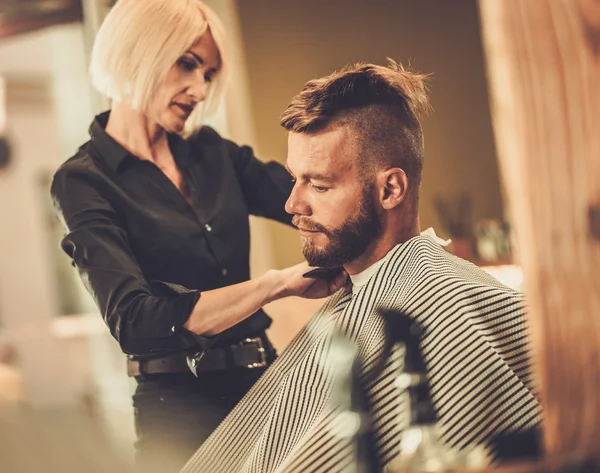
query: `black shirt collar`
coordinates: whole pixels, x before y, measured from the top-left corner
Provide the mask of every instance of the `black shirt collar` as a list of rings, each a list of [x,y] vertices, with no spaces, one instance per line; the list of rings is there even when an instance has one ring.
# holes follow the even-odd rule
[[[109,117],[110,111],[106,111],[96,116],[89,129],[89,133],[91,137],[91,141],[101,156],[115,173],[121,166],[126,159],[140,159],[132,154],[109,135],[105,130]],[[190,144],[178,135],[169,133],[168,138],[170,148],[176,161],[179,166],[186,166],[190,153]]]
[[[124,159],[131,156],[128,150],[121,145],[109,135],[105,131],[110,111],[107,111],[96,116],[89,129],[89,133],[93,144],[98,150],[100,155],[106,162],[110,166],[112,170],[117,171]]]

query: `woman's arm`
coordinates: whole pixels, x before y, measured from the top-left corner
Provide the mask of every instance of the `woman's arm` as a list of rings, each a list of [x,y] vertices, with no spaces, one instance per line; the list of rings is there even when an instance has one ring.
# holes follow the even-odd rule
[[[270,270],[262,276],[239,284],[204,292],[196,304],[184,327],[198,335],[211,336],[225,330],[246,318],[268,303],[281,298],[292,295],[308,298],[321,298],[331,295],[343,286],[347,278],[346,273],[342,273],[330,281],[318,279],[303,278],[303,274],[311,269],[306,262],[281,270]]]
[[[103,193],[104,183],[95,170],[89,166],[77,164],[63,167],[55,174],[51,189],[55,210],[65,229],[65,235],[61,242],[62,249],[70,257],[84,284],[92,296],[105,322],[125,353],[142,355],[151,353],[183,350],[189,343],[172,328],[183,326],[200,296],[199,292],[162,282],[147,281],[130,246],[128,235],[117,212]]]

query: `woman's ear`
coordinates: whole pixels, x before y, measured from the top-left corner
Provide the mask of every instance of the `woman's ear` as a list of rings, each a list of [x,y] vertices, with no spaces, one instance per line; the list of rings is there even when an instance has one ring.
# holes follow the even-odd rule
[[[379,173],[378,180],[380,190],[380,205],[386,210],[390,210],[398,206],[406,197],[408,190],[408,180],[405,172],[400,168],[392,168]]]

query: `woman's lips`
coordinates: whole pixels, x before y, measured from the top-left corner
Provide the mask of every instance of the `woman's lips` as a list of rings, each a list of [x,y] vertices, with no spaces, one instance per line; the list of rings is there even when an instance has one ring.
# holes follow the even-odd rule
[[[175,106],[180,110],[181,110],[186,117],[190,115],[192,112],[194,108],[194,107],[189,105],[177,103],[175,103]]]

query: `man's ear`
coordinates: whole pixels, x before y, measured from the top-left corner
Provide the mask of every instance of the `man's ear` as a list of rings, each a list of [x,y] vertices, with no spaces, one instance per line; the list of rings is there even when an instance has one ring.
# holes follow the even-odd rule
[[[390,210],[398,206],[406,198],[409,184],[406,174],[402,169],[397,167],[380,172],[377,179],[380,192],[380,203],[384,210]]]

